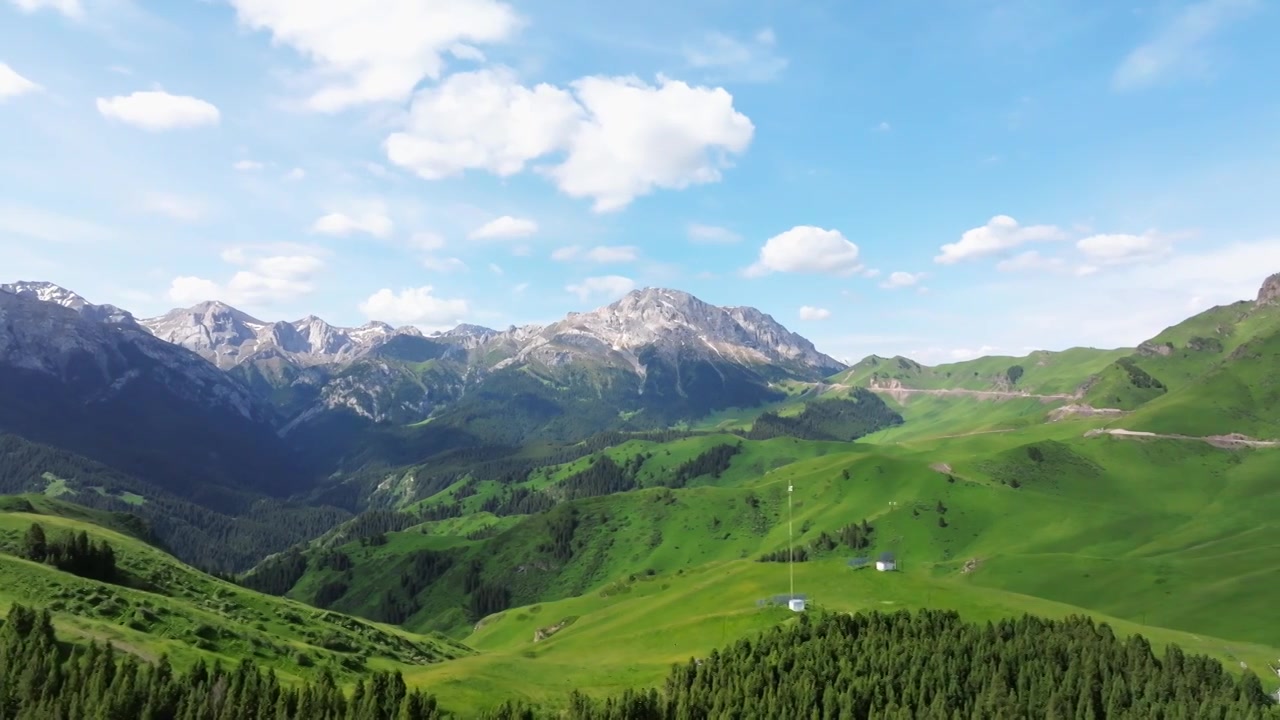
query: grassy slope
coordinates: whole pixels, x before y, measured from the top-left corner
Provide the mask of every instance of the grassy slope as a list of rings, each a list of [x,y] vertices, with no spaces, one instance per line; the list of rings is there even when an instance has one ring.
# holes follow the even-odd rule
[[[1136,387],[1130,374],[1118,365],[1108,366],[1086,392],[1086,400],[1094,405],[1139,410],[1124,426],[1136,429],[1196,435],[1223,434],[1233,432],[1269,436],[1280,434],[1280,415],[1274,409],[1277,397],[1271,369],[1280,349],[1280,307],[1255,308],[1251,301],[1213,308],[1166,329],[1146,343],[1127,360],[1147,374],[1159,380],[1163,388]]]
[[[153,659],[166,652],[178,666],[200,659],[234,662],[247,656],[274,668],[287,678],[328,668],[342,678],[361,668],[355,657],[368,659],[364,667],[401,669],[471,653],[469,649],[440,637],[416,635],[394,628],[325,612],[288,600],[262,595],[201,573],[131,536],[92,523],[110,516],[40,496],[5,497],[0,512],[0,613],[14,603],[45,605],[55,612],[55,622],[62,631],[88,639],[110,640],[119,647]],[[116,553],[119,566],[149,591],[91,581],[13,555],[30,524],[39,522],[51,537],[65,531],[86,531],[93,538],[109,541]],[[298,664],[302,654],[312,661],[306,669]]]
[[[658,681],[670,662],[705,653],[723,641],[787,617],[786,613],[756,608],[757,599],[787,591],[784,566],[754,562],[755,556],[786,546],[785,486],[795,483],[795,527],[802,541],[867,517],[877,529],[875,551],[894,549],[906,571],[892,576],[848,569],[844,561],[854,553],[841,551],[797,567],[798,588],[824,607],[839,609],[932,606],[952,607],[979,618],[1026,611],[1054,615],[1086,611],[1131,631],[1259,668],[1280,646],[1280,632],[1264,620],[1275,589],[1264,573],[1280,561],[1273,514],[1279,498],[1264,480],[1280,469],[1280,451],[1225,451],[1197,443],[1081,437],[1105,418],[1026,426],[1014,432],[946,438],[905,436],[879,445],[804,442],[788,439],[749,443],[721,478],[670,494],[654,489],[576,502],[582,521],[573,559],[555,564],[535,549],[546,537],[542,518],[512,521],[500,535],[480,542],[438,538],[439,525],[391,535],[387,547],[344,547],[357,561],[357,585],[369,600],[398,577],[394,556],[411,547],[458,547],[486,562],[486,577],[509,583],[521,596],[543,598],[543,602],[491,616],[463,640],[483,654],[413,673],[451,703],[466,707],[482,704],[499,692],[555,702],[570,685],[598,692]],[[685,439],[663,446],[637,442],[608,451],[620,461],[643,450],[670,468],[717,441],[717,437]],[[458,627],[461,601],[456,588],[409,621],[409,627]],[[936,400],[961,405],[952,422],[978,408],[1014,408],[1025,401]],[[569,619],[574,621],[549,640],[533,642],[534,631]],[[531,480],[540,484],[566,476],[586,463],[579,461]],[[930,465],[949,463],[955,484]],[[947,527],[938,526],[937,501],[945,504]],[[968,559],[980,561],[975,572],[960,572]],[[937,431],[963,427],[938,420]],[[318,584],[325,574],[313,574],[305,582]]]
[[[757,608],[756,600],[787,591],[786,566],[754,562],[754,554],[786,545],[783,488],[794,482],[796,532],[808,524],[806,538],[867,516],[878,530],[875,551],[896,549],[905,571],[892,575],[848,568],[846,551],[796,566],[797,588],[824,609],[948,606],[976,619],[1027,612],[1056,616],[1087,611],[1126,632],[1141,632],[1158,643],[1170,642],[1263,671],[1280,647],[1280,631],[1266,621],[1276,584],[1266,575],[1280,560],[1273,513],[1278,497],[1264,479],[1280,468],[1280,453],[1220,450],[1194,443],[1080,438],[1085,423],[1068,422],[1021,431],[884,447],[874,453],[828,454],[734,486],[698,488],[678,493],[672,506],[653,501],[655,490],[614,498],[613,521],[567,567],[588,567],[607,547],[607,578],[583,595],[510,610],[487,619],[465,640],[482,654],[413,673],[457,706],[481,705],[498,692],[555,702],[570,685],[598,692],[659,681],[669,663],[704,654],[723,642],[787,618],[786,611]],[[747,491],[762,498],[765,523],[744,510]],[[573,622],[550,639],[534,642],[534,632],[570,618]],[[956,483],[928,466],[937,462],[951,463]],[[937,501],[945,503],[948,527],[938,526]],[[652,547],[647,539],[655,527],[663,531],[663,543]],[[1030,459],[1027,442],[1040,449],[1041,463]],[[979,561],[974,572],[960,571],[970,558]],[[1017,490],[999,482],[1019,477]]]
[[[880,358],[872,355],[832,378],[832,382],[866,387],[873,378],[880,380],[899,380],[904,387],[926,389],[945,389],[950,388],[976,390],[1007,389],[1023,390],[1035,394],[1053,394],[1072,393],[1092,375],[1132,351],[1127,349],[1105,350],[1090,348],[1073,348],[1061,352],[1037,351],[1023,357],[987,356],[972,360],[929,367],[904,358]],[[1022,367],[1024,372],[1011,387],[1007,383],[1007,370],[1014,365]]]

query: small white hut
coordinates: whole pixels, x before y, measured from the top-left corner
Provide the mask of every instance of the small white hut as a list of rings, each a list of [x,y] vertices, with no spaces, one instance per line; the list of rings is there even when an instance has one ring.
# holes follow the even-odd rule
[[[876,562],[876,571],[893,571],[897,569],[895,555],[891,552],[883,552]]]
[[[795,612],[803,612],[806,606],[806,602],[804,598],[791,598],[788,603],[789,609]]]

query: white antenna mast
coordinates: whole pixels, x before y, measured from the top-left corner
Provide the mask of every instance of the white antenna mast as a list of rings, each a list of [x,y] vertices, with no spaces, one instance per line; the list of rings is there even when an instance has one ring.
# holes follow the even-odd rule
[[[789,602],[795,600],[794,583],[794,543],[792,513],[792,499],[793,485],[789,481],[788,488],[788,523],[789,533],[788,562],[790,577],[790,593]]]

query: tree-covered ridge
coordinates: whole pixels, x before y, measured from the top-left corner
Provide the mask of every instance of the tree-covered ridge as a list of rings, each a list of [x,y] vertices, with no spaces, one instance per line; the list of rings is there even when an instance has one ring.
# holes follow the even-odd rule
[[[137,517],[142,521],[130,532],[162,547],[192,565],[211,571],[242,571],[265,556],[321,534],[350,516],[335,507],[305,506],[240,490],[231,490],[211,486],[191,491],[183,498],[161,487],[74,453],[0,432],[0,494],[43,492],[53,483],[61,487],[61,498],[85,507]]]
[[[853,397],[811,401],[806,403],[803,411],[796,416],[785,416],[772,412],[766,412],[759,416],[746,434],[747,439],[764,440],[776,437],[789,436],[808,440],[851,441],[877,431],[904,423],[903,417],[891,408],[876,394],[863,388],[854,388]]]
[[[57,642],[49,613],[14,604],[0,632],[0,717],[15,720],[44,720],[89,718],[174,720],[426,720],[443,717],[434,698],[408,689],[399,673],[374,672],[348,694],[326,673],[315,683],[284,686],[271,671],[264,671],[248,659],[233,668],[198,663],[186,673],[176,672],[163,657],[154,665],[98,644],[63,647]]]
[[[1250,670],[1235,678],[1211,657],[1185,654],[1175,645],[1158,657],[1142,636],[1119,639],[1108,626],[1079,616],[1056,621],[1029,616],[983,624],[963,622],[955,612],[927,610],[918,612],[829,614],[814,619],[802,614],[794,625],[774,629],[673,669],[662,691],[629,691],[616,698],[597,702],[575,693],[568,716],[576,720],[763,720],[776,718],[932,720],[997,720],[1006,718],[1171,720],[1178,717],[1211,720],[1261,720],[1280,717],[1280,711]],[[523,709],[508,705],[495,717],[534,717]]]

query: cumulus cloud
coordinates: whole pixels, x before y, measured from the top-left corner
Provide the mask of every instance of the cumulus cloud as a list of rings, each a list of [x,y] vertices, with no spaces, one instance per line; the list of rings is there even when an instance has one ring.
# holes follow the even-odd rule
[[[914,286],[918,284],[920,280],[925,277],[926,273],[913,273],[902,271],[894,271],[879,285],[883,288],[892,289]]]
[[[286,174],[286,178],[295,181],[303,179],[306,177],[306,171],[299,167],[295,167]]]
[[[1123,234],[1098,234],[1083,238],[1076,243],[1077,249],[1085,256],[1091,265],[1111,265],[1154,260],[1169,254],[1172,250],[1171,240],[1152,232],[1143,235]]]
[[[382,238],[388,237],[394,229],[394,223],[387,214],[384,205],[378,201],[364,204],[350,212],[333,212],[323,215],[314,222],[311,228],[312,232],[337,236],[346,236],[355,233],[363,233]]]
[[[495,68],[455,74],[436,86],[419,91],[413,99],[405,129],[389,136],[384,144],[388,159],[430,181],[453,176],[469,169],[482,170],[504,177],[522,172],[530,162],[552,155],[564,157],[559,163],[538,169],[570,197],[591,199],[596,212],[618,211],[636,198],[661,189],[676,189],[719,181],[730,156],[746,151],[755,130],[750,120],[734,108],[732,96],[722,88],[697,87],[663,77],[653,86],[633,77],[585,77],[573,82],[568,90],[545,83],[524,87],[509,68]]]
[[[6,63],[0,62],[0,101],[37,91],[42,87],[20,74]]]
[[[248,159],[237,160],[233,165],[234,169],[243,172],[251,172],[260,170],[264,168],[264,164],[260,162]]]
[[[941,245],[941,254],[935,256],[934,261],[940,264],[954,264],[962,261],[999,253],[1015,248],[1029,242],[1063,240],[1068,237],[1067,233],[1058,227],[1050,225],[1021,226],[1014,218],[1006,215],[999,215],[992,218],[983,226],[966,231],[958,242]]]
[[[807,226],[797,226],[767,240],[760,250],[758,260],[743,272],[747,277],[757,277],[773,273],[793,273],[824,274],[846,276],[861,271],[860,252],[858,246],[846,239],[838,230]]]
[[[551,254],[552,259],[559,261],[582,260],[602,264],[632,262],[638,258],[638,248],[631,246],[601,246],[585,249],[580,246],[574,245],[559,248]]]
[[[580,300],[585,301],[593,297],[599,297],[616,298],[626,294],[635,288],[635,284],[633,280],[627,277],[615,275],[588,277],[577,283],[566,286],[565,290],[578,296]]]
[[[84,10],[80,0],[9,0],[19,10],[26,13],[33,13],[42,9],[50,9],[60,13],[70,18],[78,20],[84,17]]]
[[[223,252],[222,259],[230,264],[242,266],[225,284],[196,276],[181,276],[173,279],[167,293],[170,299],[182,305],[189,305],[208,300],[219,300],[234,305],[267,305],[290,300],[309,294],[314,291],[313,277],[325,264],[317,254],[272,254],[271,248],[249,248],[235,247]]]
[[[815,307],[806,305],[800,308],[798,314],[801,320],[811,321],[828,319],[831,315],[830,311],[824,308]]]
[[[449,0],[445,2],[388,2],[384,0],[352,0],[318,3],[307,0],[230,0],[241,24],[251,29],[269,31],[276,44],[289,46],[313,63],[315,90],[305,102],[314,111],[333,112],[368,103],[404,101],[423,78],[438,80],[445,69],[445,54],[472,60],[482,56],[475,46],[510,40],[524,23],[509,4],[492,0]]]
[[[215,125],[220,122],[220,113],[217,107],[205,100],[191,96],[175,95],[160,90],[134,92],[128,95],[96,99],[97,110],[105,117],[152,132]]]
[[[684,58],[690,67],[707,72],[718,81],[757,82],[766,82],[776,79],[788,65],[788,60],[778,54],[776,36],[771,28],[764,28],[748,38],[739,39],[720,32],[709,32],[697,42],[686,44],[683,49]]]
[[[1126,55],[1113,74],[1112,88],[1119,91],[1131,90],[1150,85],[1186,71],[1199,71],[1207,66],[1206,47],[1211,39],[1229,24],[1241,19],[1262,6],[1261,0],[1201,0],[1187,5],[1160,26],[1149,40]]]
[[[743,238],[729,229],[721,227],[696,223],[690,223],[687,228],[687,236],[691,242],[702,244],[730,244],[738,242]]]
[[[468,236],[472,239],[480,240],[495,239],[511,239],[527,237],[537,233],[539,225],[533,220],[505,215],[489,221],[472,231]]]
[[[408,324],[434,326],[459,324],[469,311],[469,306],[466,300],[458,298],[440,298],[435,295],[431,285],[415,288],[406,288],[397,293],[388,288],[380,289],[358,305],[358,309],[368,318],[396,324]]]

